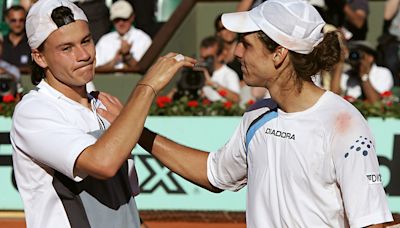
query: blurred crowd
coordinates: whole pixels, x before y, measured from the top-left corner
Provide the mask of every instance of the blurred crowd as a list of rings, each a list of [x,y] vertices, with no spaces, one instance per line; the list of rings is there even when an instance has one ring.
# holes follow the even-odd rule
[[[343,60],[330,71],[322,72],[314,77],[314,82],[324,88],[346,97],[365,100],[369,102],[375,102],[381,100],[381,94],[400,86],[400,60],[399,56],[400,26],[399,0],[386,0],[385,5],[383,29],[375,47],[365,39],[369,30],[368,23],[368,17],[370,10],[368,0],[308,0],[320,13],[328,25],[324,27],[324,32],[335,30],[342,35]],[[152,39],[160,26],[155,17],[156,1],[123,0],[113,1],[109,7],[104,0],[79,0],[74,3],[84,10],[89,20],[91,31],[96,47],[96,72],[135,71],[138,63],[152,44]],[[250,100],[255,100],[269,97],[268,91],[264,88],[249,88],[243,80],[242,67],[247,67],[235,58],[235,46],[241,41],[239,35],[225,29],[221,22],[221,14],[215,18],[214,27],[215,33],[203,39],[199,48],[198,63],[194,69],[187,69],[183,70],[175,88],[167,94],[172,99],[178,99],[185,95],[194,99],[205,98],[211,101],[228,101],[244,105]],[[0,38],[0,77],[3,87],[7,87],[7,91],[20,95],[23,91],[20,78],[21,73],[29,75],[31,61],[30,52],[25,31],[25,18],[30,6],[35,1],[29,0],[20,0],[18,5],[13,5],[4,11],[4,21],[7,25],[9,31]],[[263,2],[262,0],[242,0],[238,3],[237,11],[244,11],[252,8]],[[88,90],[95,90],[94,85],[90,84]]]

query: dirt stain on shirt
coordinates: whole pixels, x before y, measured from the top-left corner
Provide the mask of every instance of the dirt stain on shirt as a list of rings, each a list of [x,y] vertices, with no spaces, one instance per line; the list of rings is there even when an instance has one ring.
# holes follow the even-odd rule
[[[335,125],[338,133],[344,133],[351,127],[352,119],[351,115],[350,114],[346,112],[341,112],[343,113],[339,113],[336,119],[336,121]]]

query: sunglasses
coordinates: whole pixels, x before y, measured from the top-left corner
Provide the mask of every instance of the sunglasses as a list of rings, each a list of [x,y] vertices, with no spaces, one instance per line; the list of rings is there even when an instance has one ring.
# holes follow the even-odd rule
[[[18,23],[16,22],[20,23],[24,23],[25,22],[25,18],[22,18],[18,19],[14,18],[9,20],[11,24],[12,23]]]
[[[115,23],[117,23],[121,21],[124,22],[126,22],[130,19],[128,18],[116,18],[112,21]]]

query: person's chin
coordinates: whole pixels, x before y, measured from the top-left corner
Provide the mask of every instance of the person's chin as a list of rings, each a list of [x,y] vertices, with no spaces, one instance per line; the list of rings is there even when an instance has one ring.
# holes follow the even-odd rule
[[[257,87],[261,86],[259,85],[255,82],[253,82],[255,81],[250,79],[252,78],[248,77],[248,75],[243,74],[243,80],[246,84],[247,85],[251,87]]]
[[[77,73],[79,78],[80,77],[83,78],[88,81],[92,81],[94,78],[95,73],[95,69],[93,65],[89,65],[84,67],[83,67],[76,70],[75,73]]]

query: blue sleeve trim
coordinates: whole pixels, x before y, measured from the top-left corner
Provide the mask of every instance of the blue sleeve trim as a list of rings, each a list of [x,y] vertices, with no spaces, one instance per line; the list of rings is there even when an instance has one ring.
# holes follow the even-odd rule
[[[249,144],[255,134],[257,130],[267,122],[277,117],[278,115],[277,111],[272,111],[267,113],[255,123],[251,126],[247,132],[246,137],[246,155],[247,153]]]

